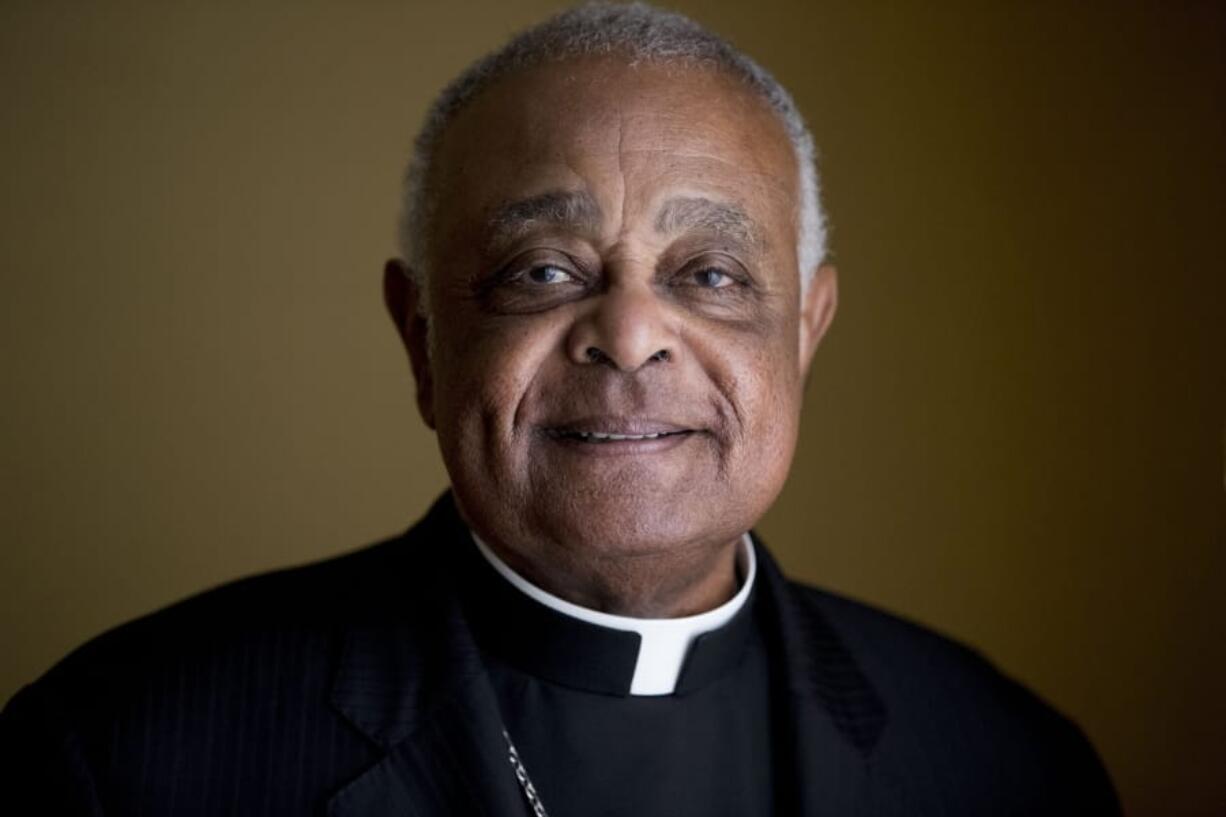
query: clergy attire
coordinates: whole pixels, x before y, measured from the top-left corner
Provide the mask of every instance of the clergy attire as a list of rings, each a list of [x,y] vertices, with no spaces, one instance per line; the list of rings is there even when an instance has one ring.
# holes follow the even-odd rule
[[[624,618],[575,606],[520,577],[466,528],[446,494],[422,521],[401,536],[335,559],[228,584],[99,636],[18,693],[0,715],[0,781],[7,808],[68,815],[551,815],[1118,815],[1113,789],[1096,755],[1077,727],[961,645],[879,610],[785,579],[759,539],[746,534],[737,553],[738,590],[726,604],[696,616],[661,620]]]
[[[474,578],[464,604],[481,647],[504,721],[540,800],[551,814],[700,816],[772,814],[770,685],[767,656],[753,602],[756,559],[748,535],[740,543],[738,566],[740,589],[730,601],[708,613],[676,619],[646,620],[604,614],[578,607],[529,584],[476,540],[488,565],[472,564],[467,570]]]

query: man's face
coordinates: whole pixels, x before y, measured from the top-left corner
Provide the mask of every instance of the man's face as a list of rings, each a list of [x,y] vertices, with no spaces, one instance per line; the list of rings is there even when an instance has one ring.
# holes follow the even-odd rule
[[[713,549],[731,542],[761,516],[780,491],[794,451],[805,368],[833,307],[833,271],[824,270],[802,302],[796,262],[797,164],[782,125],[759,98],[726,76],[676,65],[630,65],[615,59],[588,59],[543,66],[511,75],[484,92],[450,124],[438,151],[432,186],[441,193],[431,234],[429,296],[433,341],[428,364],[416,366],[424,419],[435,428],[460,507],[474,529],[521,565]]]

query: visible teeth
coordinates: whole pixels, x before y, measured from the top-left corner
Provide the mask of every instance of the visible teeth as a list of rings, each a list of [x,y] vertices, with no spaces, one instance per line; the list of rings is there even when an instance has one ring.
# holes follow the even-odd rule
[[[667,434],[665,433],[654,433],[638,435],[593,432],[574,432],[574,435],[585,441],[628,441],[649,440],[658,438]]]

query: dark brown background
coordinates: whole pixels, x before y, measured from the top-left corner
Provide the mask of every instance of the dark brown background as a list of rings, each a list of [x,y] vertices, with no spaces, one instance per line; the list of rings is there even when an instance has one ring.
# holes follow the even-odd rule
[[[758,57],[794,91],[817,133],[843,291],[842,310],[814,368],[797,464],[786,492],[760,528],[793,574],[886,606],[970,642],[1081,722],[1099,747],[1133,815],[1226,814],[1223,453],[1226,298],[1223,277],[1226,16],[1216,3],[790,3],[758,1],[680,4]],[[415,416],[406,362],[380,306],[379,265],[392,250],[399,176],[408,143],[432,94],[463,65],[551,7],[550,3],[73,3],[0,3],[0,218],[3,390],[2,698],[76,644],[113,624],[230,577],[347,550],[407,526],[446,483],[432,439]]]

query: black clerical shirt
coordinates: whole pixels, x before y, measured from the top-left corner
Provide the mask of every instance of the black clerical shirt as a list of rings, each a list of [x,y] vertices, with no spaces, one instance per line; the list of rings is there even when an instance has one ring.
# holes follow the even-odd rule
[[[630,695],[630,683],[638,656],[639,635],[576,619],[538,602],[511,585],[473,548],[469,559],[472,579],[462,601],[490,675],[504,724],[550,817],[611,815],[670,816],[769,815],[772,811],[771,673],[757,592],[751,587],[748,600],[726,624],[697,638],[687,654],[673,695]]]

